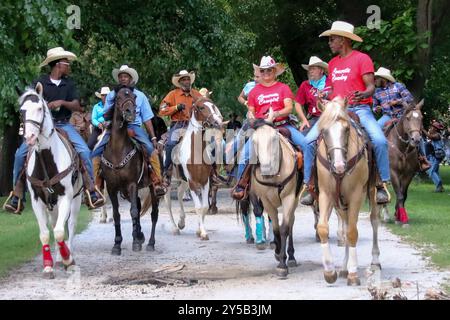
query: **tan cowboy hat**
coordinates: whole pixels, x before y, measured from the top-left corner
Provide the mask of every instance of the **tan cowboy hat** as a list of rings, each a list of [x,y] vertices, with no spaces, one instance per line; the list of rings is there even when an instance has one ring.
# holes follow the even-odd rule
[[[96,98],[97,96],[100,100],[102,97],[102,95],[107,95],[110,91],[109,87],[102,87],[100,91],[101,92],[95,92]]]
[[[209,98],[212,93],[213,93],[212,91],[208,91],[208,89],[206,88],[201,88],[199,91],[200,94],[204,97]]]
[[[113,77],[116,82],[119,83],[119,79],[118,78],[119,74],[124,73],[126,73],[131,76],[132,80],[132,84],[136,85],[139,79],[139,77],[137,71],[134,69],[127,66],[129,65],[123,65],[118,69],[113,69],[112,74]]]
[[[309,71],[309,67],[315,66],[323,68],[326,73],[328,73],[328,64],[316,56],[311,56],[309,60],[309,64],[308,65],[304,64],[302,64],[302,66],[305,70]]]
[[[75,54],[71,52],[67,51],[66,51],[61,47],[57,47],[48,50],[46,59],[41,63],[39,67],[41,68],[41,67],[45,66],[51,62],[54,61],[61,59],[67,59],[70,61],[76,60],[77,58]]]
[[[362,38],[361,38],[355,34],[354,33],[354,27],[352,24],[342,21],[334,21],[332,25],[331,29],[326,31],[319,35],[319,37],[326,36],[336,35],[345,37],[358,42],[363,42]]]
[[[253,68],[258,71],[261,69],[265,69],[274,68],[276,69],[276,76],[278,76],[282,74],[285,70],[286,69],[284,66],[284,65],[277,63],[275,61],[272,57],[268,56],[264,56],[261,58],[260,65],[258,66],[254,64],[253,63]]]
[[[376,77],[380,77],[385,79],[393,83],[396,82],[395,78],[391,75],[391,71],[389,69],[382,67],[381,67],[375,72],[374,76]]]
[[[172,82],[174,86],[179,87],[180,87],[180,85],[179,80],[184,77],[189,77],[191,81],[191,85],[194,83],[195,79],[195,75],[194,71],[189,72],[185,70],[181,70],[178,74],[174,74],[172,77]]]

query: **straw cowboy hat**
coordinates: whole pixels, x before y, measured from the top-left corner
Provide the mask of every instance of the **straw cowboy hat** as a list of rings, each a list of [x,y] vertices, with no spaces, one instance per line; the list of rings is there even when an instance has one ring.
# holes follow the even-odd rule
[[[209,98],[212,93],[213,93],[212,91],[208,91],[208,89],[206,88],[201,88],[199,91],[200,94],[204,97]]]
[[[391,71],[390,70],[383,67],[381,67],[375,72],[374,76],[376,77],[380,77],[385,79],[393,83],[396,82],[395,78],[391,75]]]
[[[282,74],[285,70],[285,68],[282,64],[276,63],[274,59],[272,57],[268,56],[263,56],[261,59],[260,65],[258,66],[254,64],[253,63],[253,68],[257,71],[261,70],[259,69],[264,69],[275,68],[276,70],[276,76],[278,76]]]
[[[363,42],[362,38],[361,38],[355,34],[354,33],[354,26],[351,24],[346,22],[340,21],[334,21],[332,25],[331,29],[326,31],[319,35],[319,37],[326,36],[336,35],[345,37],[358,42]]]
[[[41,67],[45,66],[51,62],[54,61],[62,59],[68,59],[70,61],[76,60],[77,58],[75,54],[71,52],[67,51],[66,51],[61,47],[57,47],[48,50],[46,59],[41,63],[39,67]]]
[[[316,56],[311,56],[309,60],[309,64],[302,64],[302,66],[305,70],[309,71],[309,67],[318,66],[316,67],[320,67],[325,70],[324,71],[328,73],[328,64]]]
[[[179,80],[184,77],[189,77],[191,81],[191,84],[193,84],[195,80],[195,75],[194,71],[189,72],[185,70],[181,70],[178,74],[174,74],[172,77],[172,82],[174,86],[179,87],[180,87],[180,85]]]
[[[112,74],[113,77],[116,82],[119,83],[119,81],[118,76],[122,73],[126,73],[131,76],[132,80],[132,84],[136,85],[139,79],[139,77],[137,71],[134,69],[127,66],[129,65],[123,65],[118,69],[113,69]]]
[[[100,100],[102,97],[102,95],[107,95],[110,91],[109,87],[102,87],[100,91],[101,92],[95,92],[96,98],[97,96]]]

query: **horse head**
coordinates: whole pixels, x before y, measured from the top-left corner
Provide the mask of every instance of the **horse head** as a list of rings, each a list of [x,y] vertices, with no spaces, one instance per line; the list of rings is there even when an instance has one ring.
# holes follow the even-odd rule
[[[116,119],[121,122],[120,128],[125,123],[129,123],[134,121],[136,117],[136,96],[133,91],[133,88],[126,86],[121,86],[116,89],[115,106],[117,117]]]
[[[208,128],[208,127],[212,128],[221,129],[223,118],[218,108],[210,99],[203,97],[199,97],[194,103],[191,111],[194,117],[197,122],[202,123],[202,128]]]
[[[255,131],[252,138],[255,152],[258,158],[258,162],[263,176],[272,176],[278,174],[280,167],[281,152],[279,135],[273,124],[263,119],[259,119],[254,122],[253,127]]]
[[[350,127],[350,119],[346,111],[347,106],[346,102],[341,98],[337,97],[326,104],[323,112],[320,118],[318,125],[323,137],[327,152],[327,156],[330,162],[333,173],[340,175],[345,173],[347,165],[347,155],[348,147],[347,149]]]
[[[41,136],[48,139],[53,132],[54,128],[50,112],[48,108],[47,104],[43,98],[43,89],[42,84],[38,82],[34,89],[29,88],[23,93],[19,99],[20,110],[24,127],[24,139],[28,146],[34,146]]]
[[[418,104],[413,104],[407,105],[409,104],[404,103],[404,111],[403,115],[400,120],[400,124],[401,124],[403,132],[407,134],[409,143],[412,147],[416,147],[419,145],[421,138],[421,134],[423,126],[423,116],[421,110],[424,104],[423,98]]]

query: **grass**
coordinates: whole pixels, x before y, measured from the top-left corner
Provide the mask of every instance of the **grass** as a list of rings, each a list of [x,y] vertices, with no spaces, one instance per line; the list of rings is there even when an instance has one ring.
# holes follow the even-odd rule
[[[36,218],[32,210],[29,198],[25,209],[20,216],[11,214],[1,210],[0,213],[0,277],[6,276],[11,269],[21,264],[29,261],[39,254],[42,246],[39,237],[39,230]],[[88,211],[86,206],[82,205],[78,219],[77,230],[77,234],[85,229],[92,218],[92,214]],[[2,205],[6,198],[0,198]]]

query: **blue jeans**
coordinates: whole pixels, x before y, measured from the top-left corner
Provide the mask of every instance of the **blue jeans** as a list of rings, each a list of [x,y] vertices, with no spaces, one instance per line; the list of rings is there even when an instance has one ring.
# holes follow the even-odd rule
[[[181,137],[179,129],[180,130],[187,128],[189,122],[187,121],[179,121],[175,122],[172,122],[168,133],[168,137],[167,142],[165,146],[165,155],[164,168],[164,172],[168,172],[167,171],[173,162],[172,156],[172,152],[173,150],[180,140]]]
[[[348,110],[355,113],[359,116],[361,124],[367,133],[374,147],[376,162],[382,181],[385,182],[390,181],[389,157],[388,154],[388,142],[376,120],[369,106],[367,105],[359,105],[355,107],[349,107]],[[316,123],[305,138],[306,146],[304,153],[304,183],[308,183],[311,177],[313,164],[316,150],[316,141],[319,135],[319,131]]]
[[[252,138],[250,137],[244,146],[244,152],[241,153],[238,165],[238,174],[237,179],[239,180],[242,176],[244,170],[247,164],[249,163],[250,159],[257,160],[252,157],[255,157],[252,144]],[[305,138],[301,132],[291,125],[287,123],[284,127],[290,131],[291,135],[291,139],[294,144],[299,147],[304,151],[306,147]],[[251,162],[254,163],[254,161]]]
[[[93,169],[92,162],[90,158],[90,151],[86,143],[80,135],[73,126],[69,123],[56,123],[56,127],[64,130],[67,134],[70,141],[79,155],[85,166],[90,177],[92,182],[94,181],[93,176]],[[15,157],[13,173],[13,184],[15,185],[23,168],[25,164],[26,158],[28,151],[28,147],[24,141],[17,150],[15,154]]]
[[[427,170],[427,173],[428,175],[432,180],[435,186],[437,187],[443,184],[439,174],[439,167],[441,160],[436,159],[434,156],[430,155],[427,158],[431,164],[432,165],[431,168]]]
[[[391,116],[387,114],[383,114],[383,116],[379,119],[377,121],[381,129],[383,129],[384,125],[390,120],[393,118]]]
[[[154,149],[153,145],[150,141],[147,134],[146,133],[143,128],[137,125],[129,124],[128,128],[133,130],[135,133],[134,139],[144,146],[149,157],[152,153]],[[91,158],[97,157],[101,155],[103,152],[110,138],[110,131],[107,131],[101,141],[96,148],[92,151],[91,156]]]

